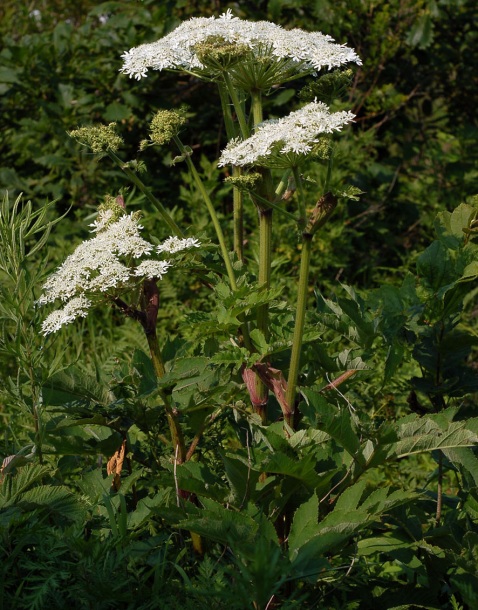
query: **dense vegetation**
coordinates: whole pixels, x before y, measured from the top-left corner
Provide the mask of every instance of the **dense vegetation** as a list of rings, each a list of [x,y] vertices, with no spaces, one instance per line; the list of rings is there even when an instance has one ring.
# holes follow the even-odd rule
[[[46,0],[25,4],[4,0],[0,8],[0,159],[0,187],[4,194],[0,215],[0,458],[0,608],[208,608],[473,609],[478,607],[478,507],[476,317],[478,265],[477,40],[475,3],[471,0],[313,1],[219,2]],[[253,91],[250,117],[240,124],[247,88],[239,105],[222,104],[216,83],[191,74],[150,70],[146,79],[134,80],[119,72],[125,50],[161,38],[192,16],[218,16],[229,8],[240,18],[323,32],[354,49],[364,64],[302,76],[263,93],[260,111]],[[47,336],[41,330],[49,310],[38,303],[48,276],[86,239],[100,204],[142,213],[143,236],[156,247],[172,234],[199,238],[202,247],[174,254],[174,267],[159,283],[157,318],[151,324],[147,299],[157,296],[149,280],[101,303],[88,315]],[[318,99],[336,112],[352,110],[356,119],[286,178],[276,200],[270,185],[281,178],[277,168],[260,167],[259,188],[217,161],[228,140],[266,118],[280,118]],[[158,111],[182,108],[181,140],[153,147],[150,123]],[[122,141],[117,151],[105,144],[98,155],[84,144],[83,126],[113,124]],[[235,221],[238,200],[244,202],[244,236]],[[297,329],[301,302],[307,306],[304,329]]]

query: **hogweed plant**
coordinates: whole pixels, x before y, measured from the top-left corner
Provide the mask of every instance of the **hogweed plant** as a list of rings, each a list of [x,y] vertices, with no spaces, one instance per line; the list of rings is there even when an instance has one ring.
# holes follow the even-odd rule
[[[269,390],[274,393],[282,409],[286,427],[293,430],[305,314],[309,290],[308,273],[313,235],[332,212],[338,200],[329,190],[333,145],[331,136],[353,121],[354,116],[350,111],[332,112],[326,104],[316,100],[283,118],[264,120],[262,98],[291,80],[307,77],[315,78],[320,70],[360,61],[352,49],[335,43],[330,37],[297,29],[288,31],[269,22],[251,22],[235,18],[229,10],[219,18],[190,19],[158,42],[132,49],[124,54],[122,72],[139,80],[146,77],[149,69],[187,72],[218,84],[229,142],[220,156],[218,167],[230,167],[234,194],[233,243],[228,245],[214,205],[202,181],[189,148],[180,138],[187,137],[185,110],[159,110],[152,119],[149,138],[141,143],[141,148],[174,142],[180,155],[174,161],[184,161],[205,204],[215,230],[229,287],[234,298],[243,279],[239,266],[234,266],[230,250],[235,250],[235,260],[244,261],[243,245],[248,227],[244,227],[243,210],[245,191],[257,210],[259,221],[259,258],[256,290],[264,302],[257,306],[255,321],[246,310],[238,316],[239,325],[234,340],[249,353],[242,365],[242,372],[254,409],[265,425],[268,421],[267,409]],[[120,219],[113,207],[102,209],[95,225],[96,236],[79,247],[45,285],[39,304],[59,298],[67,302],[63,308],[50,314],[43,324],[44,333],[52,332],[87,312],[100,297],[108,299],[121,308],[125,314],[141,320],[148,338],[153,362],[160,362],[160,350],[150,342],[155,322],[146,317],[146,321],[121,299],[122,292],[137,287],[142,281],[145,303],[157,298],[157,282],[167,272],[170,261],[151,261],[153,246],[140,238],[138,220],[125,213]],[[258,336],[267,344],[270,340],[269,306],[271,285],[273,212],[295,219],[301,241],[301,264],[289,372],[274,370],[253,341]],[[162,204],[149,192],[136,174],[116,155],[122,141],[111,125],[76,129],[70,135],[99,155],[109,155],[147,196],[177,239],[178,248],[198,245],[194,238],[186,238]],[[328,164],[327,178],[314,206],[309,205],[302,181],[302,171],[312,158]],[[292,182],[297,193],[297,210],[284,209],[284,192]],[[181,436],[177,430],[173,434],[175,450],[182,462],[185,458],[184,447],[178,448]],[[161,378],[164,367],[159,363],[154,367]],[[133,268],[131,262],[142,257],[147,257]],[[130,267],[119,260],[119,256],[129,259]],[[173,407],[165,405],[171,419]]]
[[[350,288],[347,296],[335,302],[316,295],[316,309],[311,310],[309,269],[314,256],[314,235],[319,234],[341,200],[358,196],[359,191],[333,179],[335,139],[355,120],[352,111],[334,108],[311,94],[308,102],[284,117],[264,117],[264,101],[294,79],[307,82],[310,92],[322,90],[309,84],[327,79],[323,89],[341,91],[351,79],[349,65],[362,63],[353,50],[320,33],[284,29],[271,23],[240,20],[229,10],[220,17],[190,19],[159,41],[124,52],[121,72],[140,81],[152,70],[171,70],[217,84],[228,141],[216,161],[232,191],[231,218],[220,218],[216,200],[204,183],[188,140],[189,126],[186,108],[156,110],[148,137],[141,142],[140,151],[151,146],[173,146],[178,150],[172,166],[183,162],[209,216],[215,236],[197,235],[194,227],[179,226],[174,217],[144,183],[137,170],[141,163],[121,159],[122,140],[113,124],[78,128],[69,134],[94,153],[115,162],[156,211],[155,237],[144,238],[140,213],[126,210],[123,197],[107,195],[91,228],[92,236],[81,244],[46,281],[36,305],[63,304],[44,319],[42,329],[47,344],[53,334],[95,309],[109,305],[140,324],[149,346],[149,359],[135,351],[133,361],[142,378],[138,397],[126,397],[134,407],[127,413],[118,410],[121,400],[97,399],[102,416],[93,421],[110,427],[121,437],[121,464],[126,453],[156,474],[164,493],[140,501],[133,523],[156,513],[171,524],[191,532],[195,549],[202,550],[201,537],[233,547],[250,589],[254,608],[265,608],[288,596],[292,579],[322,582],[322,596],[341,570],[346,579],[356,560],[369,552],[355,543],[396,511],[397,518],[389,528],[409,550],[416,541],[409,536],[407,506],[420,495],[391,486],[374,488],[370,471],[392,461],[424,451],[469,447],[478,440],[476,428],[454,419],[458,411],[441,402],[444,412],[406,418],[395,425],[374,427],[373,418],[358,413],[343,389],[356,372],[372,366],[375,346],[380,342],[384,355],[380,367],[386,381],[392,377],[405,353],[403,338],[417,322],[405,305],[415,299],[411,312],[421,309],[420,293],[409,286],[399,296],[401,316],[384,306],[379,294],[367,303]],[[158,328],[163,279],[186,272],[208,296],[209,310],[187,312],[184,336],[160,346]],[[295,302],[283,300],[284,283],[273,278],[275,226],[294,226],[300,259]],[[153,434],[169,452],[152,450],[152,462],[145,459],[139,438]],[[314,162],[323,166],[323,184],[306,185],[307,168]],[[329,331],[338,333],[345,348],[333,357],[327,354]],[[247,245],[258,234],[258,256],[255,260]],[[212,451],[213,459],[197,451],[203,441]],[[214,445],[221,418],[227,433]],[[157,425],[163,420],[169,427],[169,439]],[[471,210],[459,228],[471,227]],[[55,377],[49,380],[51,396],[55,388]],[[462,465],[472,459],[460,453]],[[251,205],[255,214],[243,213]],[[146,412],[136,407],[148,403]]]

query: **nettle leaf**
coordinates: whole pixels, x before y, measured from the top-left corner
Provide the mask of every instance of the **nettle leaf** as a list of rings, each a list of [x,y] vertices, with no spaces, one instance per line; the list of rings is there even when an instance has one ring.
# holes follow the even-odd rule
[[[38,509],[46,511],[49,518],[54,517],[66,518],[71,521],[76,521],[84,518],[86,505],[82,500],[64,485],[43,484],[44,479],[48,478],[52,473],[49,467],[35,464],[30,464],[18,470],[16,474],[11,473],[6,475],[0,487],[0,513],[8,513],[12,518],[20,512],[34,511]],[[15,507],[15,512],[7,511],[11,507]]]
[[[82,477],[75,482],[84,495],[94,504],[98,502],[104,495],[110,495],[112,488],[113,474],[106,477],[103,477],[101,470],[96,469],[82,475]]]
[[[345,543],[355,536],[358,532],[366,528],[372,524],[375,519],[371,517],[364,511],[355,510],[357,511],[342,511],[338,512],[334,511],[327,516],[321,524],[316,526],[313,535],[307,540],[303,537],[293,537],[289,534],[289,555],[292,562],[298,561],[302,566],[308,562],[313,569],[314,564],[321,555],[338,549]],[[313,530],[311,524],[309,527],[304,529],[304,534],[310,535]],[[296,517],[293,518],[295,523]],[[299,524],[296,529],[300,528]]]
[[[314,493],[309,500],[303,503],[295,512],[289,535],[288,541],[291,558],[297,555],[297,551],[307,542],[312,539],[317,532],[319,513],[319,503],[317,495]]]
[[[191,358],[185,359],[180,368],[175,368],[160,380],[160,384],[166,384],[171,390],[171,395],[177,405],[182,411],[190,413],[216,407],[218,402],[227,400],[234,386],[231,380],[231,371],[223,367],[214,366],[210,358]]]
[[[36,485],[41,483],[43,479],[51,475],[50,467],[37,464],[28,464],[18,470],[16,474],[8,474],[0,487],[0,506],[14,505],[21,496],[21,495]]]
[[[367,485],[366,481],[359,480],[359,481],[344,490],[343,492],[339,497],[335,504],[334,511],[348,510],[352,511],[357,509],[359,505]]]

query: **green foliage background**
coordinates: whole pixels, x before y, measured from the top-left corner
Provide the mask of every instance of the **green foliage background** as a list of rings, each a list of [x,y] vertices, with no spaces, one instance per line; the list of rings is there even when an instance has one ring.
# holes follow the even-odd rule
[[[0,7],[0,189],[9,193],[10,206],[20,193],[50,220],[66,215],[49,236],[48,249],[34,250],[42,233],[24,233],[24,260],[13,261],[2,237],[0,390],[1,458],[16,454],[18,474],[0,487],[1,608],[157,608],[265,608],[274,594],[283,608],[474,608],[478,604],[476,562],[478,543],[478,472],[475,453],[476,379],[474,363],[476,336],[476,270],[466,267],[477,259],[472,240],[463,245],[460,222],[473,230],[473,197],[478,191],[477,114],[478,14],[473,0],[309,1],[230,2],[136,1],[104,2],[48,0],[25,3],[4,0]],[[273,424],[267,434],[252,425],[257,440],[274,449],[274,455],[251,454],[249,434],[233,416],[223,416],[211,429],[197,460],[172,473],[162,444],[152,439],[165,425],[154,416],[144,339],[133,324],[106,310],[63,333],[49,352],[34,331],[40,314],[33,305],[43,279],[87,233],[87,220],[107,192],[115,195],[127,185],[123,172],[81,149],[66,132],[94,122],[118,122],[125,141],[122,159],[134,159],[155,110],[186,103],[193,128],[184,139],[192,148],[226,227],[230,204],[223,171],[215,167],[219,141],[226,142],[219,104],[211,86],[191,77],[152,73],[139,83],[120,75],[121,54],[130,47],[158,39],[189,17],[217,15],[229,8],[240,17],[324,32],[355,48],[364,63],[354,74],[348,100],[331,100],[336,108],[351,108],[358,118],[338,144],[337,174],[365,192],[358,201],[342,202],[319,242],[312,266],[315,311],[311,315],[329,342],[325,351],[309,336],[305,421],[312,431],[287,445]],[[150,149],[140,155],[150,171],[144,178],[178,222],[191,224],[213,239],[208,220],[183,169],[168,167],[173,151]],[[166,278],[160,327],[165,352],[178,353],[177,325],[189,314],[193,296],[206,315],[215,305],[193,278]],[[286,222],[275,233],[274,281],[293,297],[298,261],[296,234]],[[126,430],[136,461],[122,481],[121,493],[111,494],[110,479],[102,477],[98,455],[112,456]],[[348,362],[364,369],[340,390],[348,395],[340,420],[328,421],[328,403],[318,390]],[[267,100],[269,116],[292,110],[296,93],[305,100],[317,94],[298,82]],[[288,502],[293,504],[288,556],[276,544],[270,517]],[[174,509],[174,473],[182,488],[205,498],[205,513],[192,508],[187,516]],[[208,381],[224,404],[234,401],[238,378],[220,367]],[[145,211],[145,227],[163,239],[152,210],[136,190],[124,190],[128,208]],[[35,406],[40,387],[53,376],[64,393],[53,395],[40,420]],[[444,517],[439,528],[433,524],[438,467],[445,471]],[[189,550],[188,531],[199,531],[210,541],[207,555],[198,558]],[[315,531],[319,503],[333,489],[340,499],[333,510],[320,503],[320,529]],[[323,171],[311,164],[306,183],[312,198]],[[437,385],[436,353],[449,363]],[[261,472],[275,474],[275,486],[260,488]],[[353,465],[356,482],[339,486]],[[186,340],[198,340],[193,315]],[[31,452],[40,445],[45,455],[41,466]],[[206,367],[198,355],[194,371],[205,375]],[[415,414],[428,418],[419,435]],[[441,435],[456,439],[457,447],[445,446]],[[249,256],[254,257],[255,234],[249,235]],[[471,206],[448,215],[463,201]],[[65,364],[75,365],[62,380]],[[205,347],[213,354],[215,337]]]

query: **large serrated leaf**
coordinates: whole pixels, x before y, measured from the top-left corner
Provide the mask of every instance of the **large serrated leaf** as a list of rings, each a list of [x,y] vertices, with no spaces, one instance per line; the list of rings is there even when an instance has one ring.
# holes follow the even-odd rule
[[[107,405],[114,401],[115,397],[107,385],[98,382],[94,376],[83,371],[73,365],[65,369],[56,373],[46,381],[43,390],[43,397],[46,404],[51,405],[64,405],[76,401],[93,401],[103,405]]]
[[[428,452],[439,449],[443,450],[474,446],[478,441],[478,435],[476,418],[465,421],[450,422],[444,415],[413,417],[402,418],[393,429],[389,427],[383,428],[383,435],[375,449],[368,463],[368,467],[373,467],[387,461],[418,453]]]
[[[231,489],[231,492],[228,503],[239,508],[246,504],[255,488],[255,486],[259,478],[260,474],[257,470],[253,470],[252,464],[245,463],[244,459],[239,459],[235,456],[231,454],[222,455],[222,459],[224,466],[226,475]]]
[[[271,523],[263,517],[242,512],[231,511],[219,504],[208,501],[204,510],[200,510],[198,514],[182,520],[178,525],[182,528],[223,544],[252,544],[259,532],[272,540],[276,540],[276,535]]]

